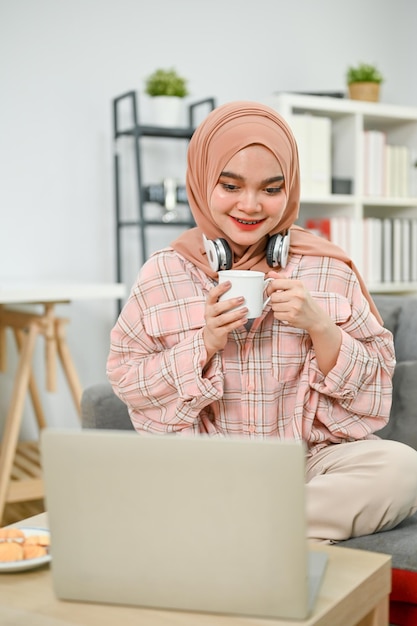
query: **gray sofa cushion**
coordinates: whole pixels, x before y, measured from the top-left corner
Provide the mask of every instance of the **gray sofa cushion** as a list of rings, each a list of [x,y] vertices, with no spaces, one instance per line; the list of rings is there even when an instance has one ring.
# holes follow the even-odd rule
[[[393,333],[394,337],[398,327],[399,320],[399,316],[401,311],[401,305],[393,306],[393,302],[381,296],[377,298],[374,296],[375,305],[376,303],[379,312],[384,322],[384,326]]]
[[[405,520],[392,530],[377,533],[370,535],[354,538],[344,541],[339,542],[337,546],[358,549],[363,549],[392,555],[392,567],[417,572],[417,512],[413,516]]]
[[[393,398],[391,412],[391,418],[387,425],[377,433],[381,437],[398,441],[408,444],[417,450],[417,361],[404,361],[397,363],[395,370],[393,381]]]
[[[126,405],[115,395],[109,383],[91,385],[84,390],[81,401],[81,420],[83,428],[120,429],[134,430],[133,426],[130,419]]]
[[[395,346],[398,361],[411,361],[417,359],[417,334],[416,330],[417,320],[417,298],[413,297],[404,298],[403,305],[399,317],[397,331],[395,337]]]

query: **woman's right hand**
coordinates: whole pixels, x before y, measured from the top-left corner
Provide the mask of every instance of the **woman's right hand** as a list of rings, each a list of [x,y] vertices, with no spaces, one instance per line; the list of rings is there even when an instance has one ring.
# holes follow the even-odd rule
[[[203,338],[207,352],[207,362],[212,358],[214,354],[225,347],[229,333],[245,324],[248,320],[247,315],[248,309],[243,306],[244,298],[233,298],[219,301],[219,298],[229,290],[231,286],[231,282],[225,282],[214,287],[209,291],[206,302],[205,313],[205,326],[203,330]]]

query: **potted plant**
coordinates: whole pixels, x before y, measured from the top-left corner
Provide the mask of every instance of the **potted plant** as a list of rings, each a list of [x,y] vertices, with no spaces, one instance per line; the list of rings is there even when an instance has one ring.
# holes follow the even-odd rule
[[[174,68],[166,69],[160,68],[156,70],[145,79],[145,93],[151,97],[154,113],[154,120],[156,125],[165,126],[180,126],[183,116],[183,100],[188,94],[187,80],[178,74]]]
[[[378,68],[374,65],[363,63],[361,63],[356,66],[350,66],[347,71],[346,75],[346,79],[349,91],[350,99],[371,101],[377,102],[379,99],[380,86],[384,79]]]
[[[162,69],[158,69],[149,76],[147,78],[145,82],[145,91],[150,97],[165,96],[173,96],[182,98],[188,95],[187,83],[186,79],[178,75],[174,68],[166,70]]]

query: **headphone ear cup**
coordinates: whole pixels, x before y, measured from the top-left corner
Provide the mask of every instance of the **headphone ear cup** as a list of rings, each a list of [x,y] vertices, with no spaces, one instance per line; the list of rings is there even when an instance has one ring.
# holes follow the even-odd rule
[[[279,232],[278,234],[274,235],[269,239],[266,250],[266,257],[267,263],[269,267],[274,268],[279,266],[279,250],[280,240],[283,238]]]
[[[217,245],[219,252],[220,259],[219,260],[219,265],[218,270],[230,270],[232,267],[232,252],[227,241],[223,238],[219,238],[214,241]]]
[[[280,256],[280,262],[281,268],[285,268],[288,262],[289,253],[290,247],[290,230],[287,230],[282,239],[281,249]]]
[[[219,270],[219,266],[220,262],[219,256],[218,249],[214,241],[210,240],[203,234],[203,241],[204,247],[207,257],[208,262],[212,270],[216,272]]]
[[[290,242],[290,231],[288,230],[283,234],[279,233],[271,237],[268,242],[266,252],[266,259],[269,266],[273,268],[278,267],[285,268],[288,261]]]
[[[203,242],[209,264],[212,270],[216,272],[220,270],[227,270],[232,268],[232,252],[226,240],[221,238],[214,240],[209,240],[203,233]]]

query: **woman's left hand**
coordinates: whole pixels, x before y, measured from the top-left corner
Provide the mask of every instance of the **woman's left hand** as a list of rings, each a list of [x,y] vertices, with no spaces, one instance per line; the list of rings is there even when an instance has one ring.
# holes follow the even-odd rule
[[[286,278],[280,278],[278,274],[272,271],[268,273],[267,278],[273,278],[267,288],[267,293],[271,298],[271,307],[273,311],[275,319],[288,324],[297,328],[303,329],[312,334],[320,326],[329,321],[327,314],[315,301],[302,282],[303,281]]]
[[[287,278],[280,278],[278,273],[272,271],[266,276],[273,279],[267,287],[267,293],[271,298],[271,307],[275,318],[285,324],[305,330],[309,333],[313,345],[320,370],[326,375],[336,364],[340,349],[342,340],[341,330],[324,310],[317,303],[301,281]]]

